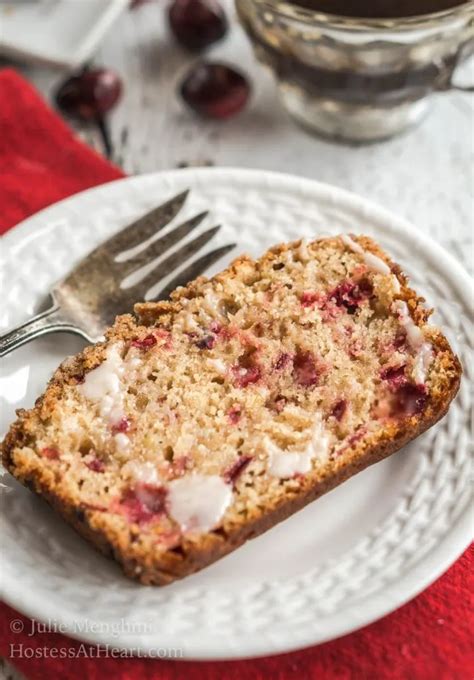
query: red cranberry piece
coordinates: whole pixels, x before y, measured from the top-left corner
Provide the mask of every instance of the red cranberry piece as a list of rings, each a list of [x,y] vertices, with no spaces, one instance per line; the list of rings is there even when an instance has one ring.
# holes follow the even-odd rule
[[[140,483],[135,486],[135,494],[137,498],[150,513],[155,514],[163,512],[165,507],[165,499],[167,491],[164,487],[154,486],[150,484]]]
[[[363,300],[366,299],[372,295],[373,289],[370,281],[364,279],[357,283],[350,281],[344,281],[340,284],[330,293],[329,297],[334,300],[337,306],[341,307],[345,307],[349,314],[354,314],[357,310]]]
[[[202,116],[219,119],[224,119],[232,116],[237,113],[245,106],[250,93],[250,89],[247,79],[237,71],[223,64],[215,63],[201,62],[191,68],[181,85],[181,95],[190,108]]]
[[[382,370],[380,374],[381,379],[387,381],[391,390],[396,390],[407,383],[408,380],[405,374],[405,365],[397,367],[389,367]]]
[[[216,340],[215,336],[211,335],[209,335],[202,338],[198,341],[195,343],[198,348],[202,350],[207,349],[211,349],[214,347]]]
[[[397,390],[395,406],[397,412],[409,417],[418,413],[422,412],[426,405],[428,398],[425,387],[422,385],[416,385],[409,383],[403,385]]]
[[[174,0],[169,8],[168,15],[171,30],[180,44],[190,50],[201,50],[218,41],[224,37],[227,31],[227,21],[224,11],[216,0]]]
[[[281,370],[285,368],[291,360],[291,355],[288,353],[282,353],[278,358],[276,362],[275,361],[274,369],[277,370]]]
[[[331,415],[338,421],[341,421],[346,412],[347,408],[347,400],[341,399],[335,403],[331,411]]]
[[[225,341],[229,340],[238,334],[238,329],[232,326],[226,325],[228,326],[223,326],[217,322],[212,322],[210,325],[210,330],[215,333],[218,339]]]
[[[256,383],[260,379],[262,374],[261,369],[258,365],[252,365],[248,367],[238,365],[231,368],[235,381],[236,385],[241,388],[244,388],[251,384]]]
[[[95,458],[85,464],[92,471],[99,473],[103,473],[105,470],[105,466],[104,462],[97,458]]]
[[[120,77],[114,71],[102,68],[85,71],[70,77],[61,84],[55,95],[56,102],[59,108],[68,115],[84,120],[96,120],[101,118],[116,105],[120,98],[122,90],[122,85]]]
[[[249,464],[253,458],[250,456],[240,456],[228,469],[224,471],[223,477],[226,483],[231,484],[235,484],[238,478]]]
[[[296,382],[303,387],[314,387],[319,382],[319,374],[314,357],[309,351],[298,351],[293,360],[293,375]]]
[[[73,381],[74,380],[76,384],[80,384],[84,383],[85,379],[85,376],[82,374],[76,374],[72,375],[72,377]]]
[[[241,408],[240,404],[235,404],[227,411],[227,415],[229,419],[232,424],[237,424],[239,421],[241,417]]]
[[[355,338],[350,341],[348,348],[348,353],[350,357],[355,359],[359,357],[364,348],[364,344],[360,338]]]
[[[141,483],[132,488],[126,489],[121,498],[118,504],[119,511],[126,515],[129,521],[141,524],[148,522],[156,516],[165,512],[165,504],[167,492],[164,487],[158,487],[148,484]]]
[[[141,349],[146,350],[157,344],[157,338],[152,334],[148,334],[145,338],[132,340],[131,346]]]
[[[394,339],[393,343],[393,347],[395,350],[400,349],[406,344],[406,332],[403,330],[399,330],[401,331],[397,331],[397,333]]]
[[[358,306],[359,297],[357,293],[356,285],[352,282],[348,281],[343,281],[329,294],[329,298],[335,301],[338,306],[343,306],[347,308],[350,306]]]
[[[222,331],[222,327],[220,323],[216,321],[212,321],[210,325],[210,328],[212,332],[218,334]]]
[[[130,0],[130,4],[129,6],[131,10],[134,10],[138,8],[142,5],[147,3],[151,0]]]
[[[161,328],[156,328],[153,333],[154,337],[163,341],[163,347],[166,349],[170,349],[172,344],[172,338],[171,334],[168,330]]]
[[[59,459],[60,455],[58,450],[56,448],[52,447],[44,447],[40,452],[41,456],[50,460],[55,460]]]
[[[306,291],[302,293],[300,300],[302,307],[310,307],[321,301],[321,295],[318,293],[310,291]]]
[[[127,432],[130,428],[130,422],[128,418],[124,417],[116,423],[112,425],[111,429],[113,434],[122,433],[123,433]]]

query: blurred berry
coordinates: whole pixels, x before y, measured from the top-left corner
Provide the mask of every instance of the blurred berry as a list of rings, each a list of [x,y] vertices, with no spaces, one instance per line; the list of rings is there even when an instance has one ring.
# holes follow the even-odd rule
[[[190,50],[201,50],[223,38],[226,34],[228,25],[224,11],[216,0],[174,0],[169,7],[168,14],[171,30],[180,44]]]
[[[73,117],[83,120],[97,120],[113,108],[120,99],[122,91],[122,83],[120,78],[112,69],[98,68],[81,72],[66,79],[59,87],[55,96],[56,103],[61,111]]]
[[[192,67],[185,77],[181,84],[180,91],[181,95],[188,106],[201,115],[207,117],[219,119],[224,119],[232,116],[243,109],[250,95],[250,86],[245,76],[227,65],[216,63],[200,62]]]
[[[129,6],[131,10],[137,9],[137,8],[146,3],[150,2],[150,0],[130,0],[130,4]]]

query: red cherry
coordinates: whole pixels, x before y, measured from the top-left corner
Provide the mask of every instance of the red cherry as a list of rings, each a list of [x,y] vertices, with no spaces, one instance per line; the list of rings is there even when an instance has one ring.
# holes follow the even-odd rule
[[[168,17],[171,30],[179,43],[189,50],[201,50],[223,38],[227,31],[227,21],[223,10],[216,0],[174,0],[168,11]]]
[[[223,64],[200,62],[189,71],[182,83],[180,89],[181,95],[188,106],[202,116],[219,119],[224,119],[232,116],[243,109],[249,97],[250,89],[247,79],[237,71]]]
[[[70,77],[62,83],[56,93],[55,99],[59,108],[68,115],[84,120],[97,120],[113,108],[120,98],[122,91],[122,85],[120,77],[113,70],[102,68],[88,70]]]

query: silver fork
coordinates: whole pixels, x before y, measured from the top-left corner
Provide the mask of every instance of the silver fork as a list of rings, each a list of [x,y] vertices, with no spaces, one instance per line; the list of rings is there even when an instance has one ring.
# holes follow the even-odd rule
[[[52,304],[46,311],[0,336],[0,357],[5,355],[24,344],[42,335],[60,331],[78,334],[90,342],[97,342],[118,314],[131,311],[135,302],[144,299],[150,289],[186,262],[213,238],[221,226],[212,227],[175,250],[164,258],[136,283],[126,288],[121,287],[123,280],[163,255],[193,231],[209,213],[203,212],[185,221],[150,244],[135,255],[125,252],[135,249],[163,229],[179,213],[189,192],[184,191],[127,226],[87,255],[65,278],[54,285],[50,292]],[[155,299],[166,299],[175,287],[185,284],[197,276],[235,247],[234,243],[215,249],[201,256],[176,274]]]

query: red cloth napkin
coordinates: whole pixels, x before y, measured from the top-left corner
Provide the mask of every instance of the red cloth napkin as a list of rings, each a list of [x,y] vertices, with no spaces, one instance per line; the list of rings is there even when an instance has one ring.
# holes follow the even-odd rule
[[[119,680],[145,679],[228,680],[290,680],[294,679],[343,680],[462,680],[474,677],[474,660],[471,637],[473,631],[472,572],[474,551],[471,547],[434,585],[394,613],[371,625],[337,640],[294,653],[252,660],[223,662],[196,662],[127,658],[94,658],[94,648],[56,633],[37,633],[31,636],[32,622],[4,604],[0,604],[0,653],[7,658],[28,678],[41,680],[45,678],[70,679],[85,678],[92,679],[113,678]],[[121,177],[121,172],[78,141],[61,119],[48,108],[31,86],[12,70],[0,71],[0,224],[2,232],[47,205],[88,187]]]
[[[78,140],[63,120],[54,114],[28,83],[11,69],[1,71],[0,82],[0,234],[45,207],[77,192],[125,176],[121,171]]]

